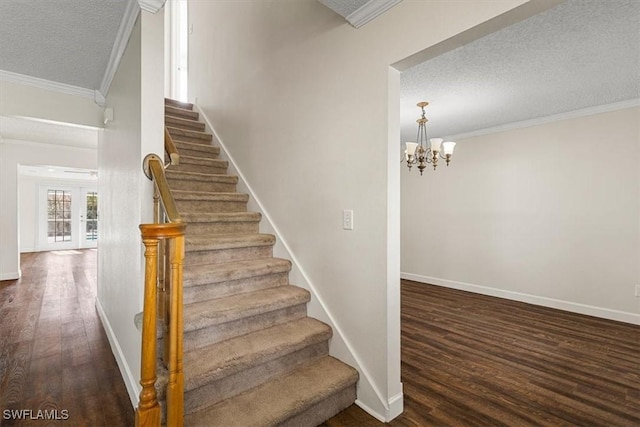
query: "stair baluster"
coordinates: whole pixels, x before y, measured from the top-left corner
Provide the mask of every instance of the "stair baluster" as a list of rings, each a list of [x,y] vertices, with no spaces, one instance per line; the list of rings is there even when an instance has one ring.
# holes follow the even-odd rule
[[[143,242],[145,246],[145,282],[142,332],[141,383],[140,403],[136,411],[136,427],[160,427],[162,417],[155,387],[157,376],[156,370],[157,358],[157,326],[159,320],[163,326],[163,335],[165,346],[162,359],[168,369],[169,377],[166,394],[166,425],[173,427],[182,427],[184,423],[183,327],[183,269],[185,245],[184,237],[186,226],[178,213],[164,174],[165,164],[156,154],[150,154],[145,157],[143,167],[146,176],[154,182],[154,224],[140,224]],[[165,142],[171,163],[178,162],[179,156],[170,152],[175,149],[167,132],[170,145]]]

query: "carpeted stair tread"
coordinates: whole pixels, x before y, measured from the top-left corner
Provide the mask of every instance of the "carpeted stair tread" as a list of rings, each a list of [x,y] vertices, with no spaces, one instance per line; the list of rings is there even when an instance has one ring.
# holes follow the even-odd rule
[[[190,224],[216,222],[259,222],[263,216],[258,212],[230,212],[216,213],[198,212],[192,213],[186,212],[182,212],[181,215],[184,221]]]
[[[195,181],[214,182],[221,183],[238,184],[238,177],[234,175],[218,174],[210,174],[197,172],[177,171],[170,168],[165,171],[166,176],[168,180],[188,180]],[[182,160],[182,156],[180,159]]]
[[[250,233],[252,234],[223,234],[207,236],[187,236],[185,239],[185,253],[199,251],[215,250],[261,246],[273,246],[276,240],[274,235],[268,234]]]
[[[238,372],[254,365],[261,364],[331,338],[333,332],[329,326],[315,319],[305,317],[254,332],[187,352],[184,356],[185,376],[185,389],[190,390],[201,386],[206,383]]]
[[[193,103],[185,102],[176,100],[169,98],[165,98],[164,101],[165,106],[171,106],[175,107],[189,110],[193,110]]]
[[[244,202],[248,201],[249,196],[245,193],[227,192],[216,192],[190,191],[177,190],[173,192],[175,200],[212,201],[223,201]]]
[[[171,105],[165,105],[165,116],[171,116],[176,117],[187,118],[193,120],[199,120],[199,113],[188,109],[185,109]]]
[[[189,226],[185,238],[185,255],[183,275],[184,339],[183,365],[185,376],[184,412],[186,426],[299,427],[315,427],[353,403],[356,398],[357,371],[328,355],[331,327],[307,316],[307,306],[311,296],[308,291],[290,284],[291,261],[272,257],[276,236],[260,233],[261,213],[247,212],[249,195],[237,192],[239,177],[226,174],[230,162],[220,159],[221,150],[192,104],[165,98],[165,125],[180,155],[180,164],[168,168],[165,173],[181,216]],[[167,373],[160,368],[157,383],[163,416],[166,410],[164,399]]]
[[[222,264],[192,266],[184,270],[184,287],[196,286],[250,278],[263,275],[286,272],[291,271],[291,261],[278,258],[265,258],[230,262]]]
[[[207,143],[196,143],[174,139],[174,143],[180,153],[180,149],[190,150],[196,152],[201,152],[205,154],[219,155],[220,151],[219,147],[211,145]]]
[[[192,164],[203,165],[213,165],[219,167],[224,167],[224,168],[228,167],[228,161],[214,158],[197,156],[180,155],[180,165]]]
[[[240,319],[258,315],[301,304],[306,304],[310,299],[310,292],[295,286],[287,285],[219,298],[214,300],[201,301],[184,305],[184,327],[185,333],[229,322]]]
[[[201,122],[194,120],[184,118],[169,116],[165,116],[165,125],[177,128],[188,130],[193,130],[203,132],[205,131],[205,124]]]
[[[358,378],[357,371],[332,357],[326,356],[314,363],[302,367],[283,377],[275,379],[239,395],[212,406],[185,416],[185,425],[193,427],[208,427],[212,425],[227,426],[260,427],[281,425],[332,396],[349,387],[353,387]],[[308,427],[313,427],[320,422],[316,422]]]
[[[207,142],[212,140],[212,135],[208,133],[181,129],[169,126],[166,127],[172,137],[175,135],[176,139],[180,139],[181,136],[186,137],[193,138]]]

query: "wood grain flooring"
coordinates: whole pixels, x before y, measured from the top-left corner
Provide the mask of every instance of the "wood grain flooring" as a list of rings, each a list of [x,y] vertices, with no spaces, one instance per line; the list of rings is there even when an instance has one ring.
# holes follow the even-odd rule
[[[402,379],[404,386],[405,412],[389,424],[395,426],[640,426],[640,327],[522,303],[402,280]],[[354,405],[325,423],[325,427],[348,426],[374,427],[382,424]]]
[[[95,308],[96,286],[96,250],[62,251],[21,254],[22,279],[15,281],[1,281],[0,287],[0,426],[133,426],[134,412],[108,341]]]
[[[637,426],[640,422],[640,327],[516,302],[402,280],[402,378],[405,396],[405,412],[389,424],[395,426]],[[95,308],[96,251],[84,250],[27,254],[22,255],[22,280],[0,282],[0,426],[132,426],[134,412]],[[354,405],[324,423],[324,427],[372,427],[384,425]],[[5,410],[24,410],[36,416],[40,410],[68,411],[68,420],[26,420],[4,419]]]

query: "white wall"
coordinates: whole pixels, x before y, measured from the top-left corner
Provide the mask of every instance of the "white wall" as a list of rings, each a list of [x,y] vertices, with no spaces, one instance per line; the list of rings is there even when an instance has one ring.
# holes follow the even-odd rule
[[[137,404],[140,388],[138,383],[140,378],[140,334],[133,324],[134,315],[142,311],[143,279],[143,247],[138,226],[142,223],[152,222],[152,183],[143,175],[142,164],[144,156],[150,152],[163,153],[163,37],[162,28],[164,19],[162,10],[155,15],[142,11],[136,23],[106,99],[106,106],[114,109],[114,120],[106,126],[99,145],[100,243],[98,255],[98,309],[133,404]]]
[[[634,293],[634,285],[640,282],[639,180],[640,156],[640,108],[628,109],[563,120],[531,127],[459,140],[451,167],[440,166],[436,172],[426,170],[422,178],[416,171],[402,171],[402,272],[407,278],[525,301],[640,324],[640,313]]]
[[[7,137],[3,141],[0,135],[0,198],[4,201],[0,218],[0,280],[15,279],[20,275],[18,242],[17,163],[36,165],[42,164],[46,165],[91,168],[96,168],[96,150],[84,151],[73,151],[73,148],[50,144],[39,144],[28,141],[21,141]],[[96,127],[102,126],[102,110],[90,99],[6,81],[0,79],[0,116],[13,117],[24,117]],[[77,155],[72,153],[82,153]]]
[[[189,47],[189,93],[208,117],[281,234],[291,248],[315,291],[314,301],[322,300],[341,334],[333,339],[331,353],[358,367],[361,375],[357,402],[379,418],[391,419],[402,410],[402,390],[400,380],[398,218],[398,186],[397,156],[389,157],[390,146],[399,147],[398,113],[398,73],[389,70],[390,65],[525,2],[521,1],[468,1],[464,3],[441,1],[404,1],[380,17],[357,30],[315,0],[242,1],[190,2],[189,19],[193,27]],[[355,210],[355,230],[342,231],[342,209]],[[309,312],[326,320],[322,308],[311,303]]]
[[[20,220],[19,214],[18,191],[18,165],[42,165],[61,166],[81,168],[96,168],[97,164],[96,150],[92,149],[8,139],[0,139],[0,199],[2,203],[0,219],[0,280],[16,279],[20,276],[19,257],[19,230],[23,224]]]

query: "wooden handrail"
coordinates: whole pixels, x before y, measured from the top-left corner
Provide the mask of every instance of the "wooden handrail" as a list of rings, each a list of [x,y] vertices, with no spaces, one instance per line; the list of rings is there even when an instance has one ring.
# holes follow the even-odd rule
[[[157,325],[160,320],[164,328],[163,338],[165,346],[162,359],[168,370],[168,381],[166,395],[166,426],[183,427],[184,413],[183,336],[183,268],[186,224],[182,220],[167,182],[162,159],[153,153],[144,158],[143,167],[146,176],[154,182],[154,224],[140,224],[143,243],[145,247],[145,282],[142,333],[141,382],[142,388],[135,419],[136,427],[159,427],[162,418],[155,385],[157,378],[156,368],[157,364]],[[172,160],[179,161],[177,150],[173,157],[167,144],[167,140],[175,148],[165,128],[165,148]]]
[[[157,190],[167,216],[167,222],[173,223],[176,222],[183,222],[178,212],[175,202],[164,173],[163,163],[160,157],[152,153],[146,156],[143,161],[143,169],[147,178],[155,182]]]
[[[170,165],[178,165],[180,157],[174,142],[167,128],[165,127],[164,137],[165,141],[165,150],[169,156]]]

